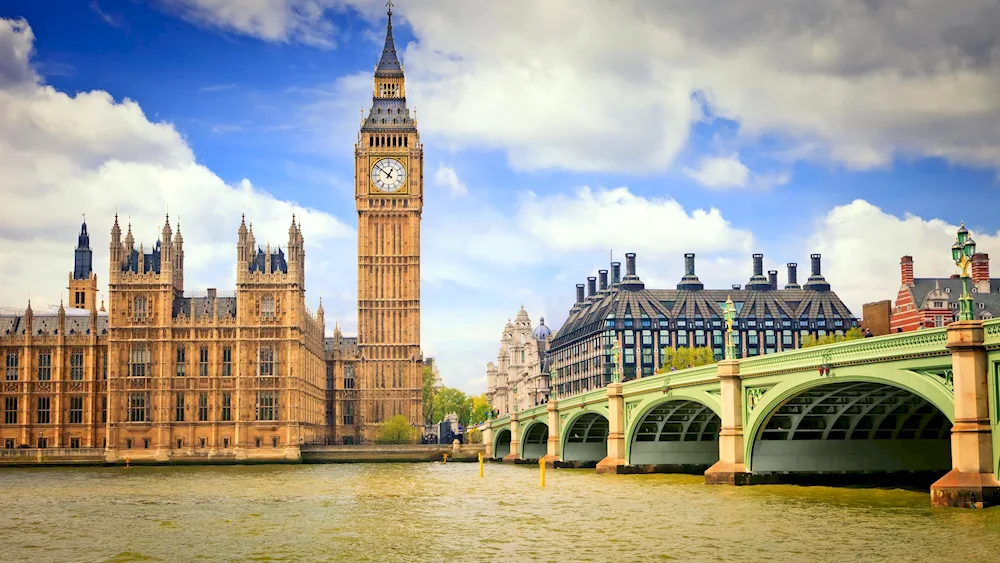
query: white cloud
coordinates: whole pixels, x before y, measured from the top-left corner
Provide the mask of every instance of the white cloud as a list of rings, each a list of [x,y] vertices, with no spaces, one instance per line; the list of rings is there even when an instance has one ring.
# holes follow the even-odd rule
[[[447,188],[452,198],[462,197],[468,194],[467,186],[461,182],[457,174],[454,169],[441,163],[435,173],[434,178],[435,184],[441,187]]]
[[[703,186],[711,188],[718,188],[741,187],[746,186],[750,175],[750,170],[740,160],[737,155],[724,157],[706,157],[701,160],[697,169],[685,168],[684,173]]]
[[[927,219],[909,214],[899,217],[885,212],[865,200],[856,200],[849,204],[836,207],[818,221],[814,233],[809,241],[809,249],[823,254],[823,274],[854,314],[861,317],[863,303],[887,299],[894,300],[901,283],[899,260],[903,255],[914,257],[914,273],[916,278],[948,277],[959,272],[950,257],[951,246],[954,242],[958,226],[939,219]],[[975,226],[967,225],[977,243],[977,251],[1000,257],[1000,232],[976,232]]]
[[[354,276],[341,276],[343,262],[352,263],[356,245],[352,229],[331,215],[279,199],[245,181],[230,186],[196,160],[191,149],[171,123],[151,123],[135,101],[116,101],[103,91],[83,92],[72,97],[40,82],[29,64],[33,35],[26,21],[0,19],[0,170],[0,190],[5,200],[0,212],[0,287],[4,287],[4,305],[23,305],[30,293],[39,306],[57,303],[64,293],[66,275],[72,268],[72,251],[83,212],[87,214],[98,280],[103,290],[107,283],[109,232],[117,208],[123,227],[131,220],[135,238],[149,246],[158,238],[168,206],[174,223],[179,219],[185,242],[187,288],[232,288],[235,282],[236,232],[242,211],[252,218],[258,242],[284,246],[293,212],[301,223],[307,247],[307,280],[324,280],[324,285],[310,285],[309,302],[315,308],[320,294],[337,297],[354,289]],[[328,319],[341,310],[353,312],[353,295],[347,303],[327,298]]]
[[[452,0],[427,0],[400,5],[398,17],[412,24],[418,42],[405,49],[411,99],[420,107],[425,131],[452,142],[505,150],[515,168],[528,169],[551,167],[590,171],[644,172],[668,168],[687,140],[692,120],[699,119],[700,108],[691,97],[707,100],[715,114],[735,120],[744,135],[770,134],[815,148],[800,156],[840,162],[858,168],[885,166],[897,155],[934,156],[961,163],[995,168],[1000,159],[1000,96],[999,7],[994,0],[954,0],[950,2],[802,2],[794,0],[686,1],[517,0],[483,3],[456,3]],[[190,19],[274,41],[297,40],[320,45],[332,43],[333,27],[326,10],[337,11],[349,4],[374,19],[385,4],[379,0],[160,0]]]

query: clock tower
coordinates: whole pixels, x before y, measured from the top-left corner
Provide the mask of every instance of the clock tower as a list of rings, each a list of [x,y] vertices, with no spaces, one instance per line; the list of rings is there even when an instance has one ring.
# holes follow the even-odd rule
[[[413,425],[422,425],[422,356],[420,344],[420,224],[423,201],[423,151],[415,121],[407,106],[403,67],[398,58],[392,33],[390,1],[384,52],[375,68],[372,106],[362,124],[355,150],[356,203],[358,212],[358,291],[359,401],[358,424],[365,440],[375,440],[381,423],[400,413]]]

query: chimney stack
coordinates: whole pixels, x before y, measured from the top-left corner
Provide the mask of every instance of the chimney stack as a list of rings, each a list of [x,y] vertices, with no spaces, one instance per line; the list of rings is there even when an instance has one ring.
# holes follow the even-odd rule
[[[752,255],[753,261],[753,274],[746,286],[747,291],[764,291],[772,289],[772,283],[764,276],[763,269],[763,254],[758,253]]]
[[[812,272],[803,289],[815,291],[830,291],[830,285],[823,277],[821,271],[821,254],[812,254],[810,256]]]
[[[626,276],[636,276],[636,253],[626,253]]]
[[[971,281],[979,293],[991,293],[989,267],[989,256],[985,253],[977,253],[972,256],[971,273]]]
[[[770,285],[772,290],[778,290],[777,283],[777,276],[778,272],[776,270],[768,271],[768,276]]]
[[[592,276],[587,278],[588,284],[588,297],[595,297],[597,290],[597,278]]]
[[[585,293],[584,295],[585,288],[584,284],[576,284],[576,303],[582,303],[585,298]]]
[[[604,291],[608,289],[608,270],[599,270],[599,290]]]
[[[685,276],[695,276],[695,253],[687,253],[684,255],[685,261]]]
[[[763,268],[762,264],[763,254],[753,254],[753,276],[763,276]]]
[[[901,259],[901,281],[902,285],[913,286],[914,282],[913,257],[911,256],[903,256]]]
[[[786,284],[785,289],[801,289],[797,281],[797,263],[787,263],[787,271],[788,283]]]
[[[821,270],[821,254],[813,254],[810,256],[811,262],[811,277],[822,277]]]
[[[621,262],[612,262],[612,284],[618,285],[621,281]]]

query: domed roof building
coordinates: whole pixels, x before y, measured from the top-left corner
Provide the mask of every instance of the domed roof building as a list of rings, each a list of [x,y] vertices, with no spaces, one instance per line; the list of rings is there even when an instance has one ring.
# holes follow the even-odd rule
[[[515,411],[529,408],[548,401],[549,393],[549,376],[546,355],[553,333],[544,323],[544,318],[537,328],[533,328],[528,314],[522,305],[512,323],[509,319],[503,331],[496,363],[490,362],[487,366],[487,397],[494,410],[501,416]]]

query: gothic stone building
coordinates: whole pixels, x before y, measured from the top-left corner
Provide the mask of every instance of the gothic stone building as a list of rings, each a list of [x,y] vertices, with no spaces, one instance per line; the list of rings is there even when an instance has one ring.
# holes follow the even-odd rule
[[[326,439],[322,305],[315,317],[305,309],[305,252],[301,230],[292,218],[286,253],[256,246],[253,231],[243,222],[238,229],[236,290],[225,295],[213,289],[192,294],[184,290],[184,248],[179,226],[175,235],[167,218],[156,245],[136,247],[130,224],[123,239],[117,216],[111,231],[108,313],[96,310],[96,283],[86,226],[82,228],[69,290],[71,304],[88,307],[69,312],[61,305],[56,315],[36,315],[29,304],[23,315],[0,316],[0,346],[5,362],[0,439],[5,447],[104,448],[108,461],[124,458],[159,460],[202,458],[298,458],[301,445]]]
[[[548,358],[547,354],[552,334],[542,318],[538,327],[533,330],[528,314],[522,306],[517,314],[513,323],[508,320],[502,335],[496,364],[490,362],[487,366],[487,399],[494,410],[501,416],[517,411],[526,409],[548,401],[550,391],[549,384]]]
[[[724,351],[724,326],[722,308],[730,296],[737,309],[734,339],[741,357],[773,353],[798,347],[805,335],[842,334],[858,322],[821,275],[821,255],[811,255],[812,273],[804,285],[798,285],[796,263],[788,264],[788,281],[782,290],[778,288],[777,271],[763,272],[763,254],[753,254],[753,275],[744,287],[736,285],[724,290],[705,289],[695,273],[695,254],[685,254],[685,273],[675,289],[647,289],[636,273],[635,253],[626,255],[626,276],[620,278],[620,262],[612,263],[610,284],[607,270],[599,270],[599,277],[589,277],[587,286],[576,285],[576,300],[565,323],[552,341],[549,353],[555,374],[554,386],[559,396],[565,396],[605,386],[611,381],[613,368],[611,351],[616,341],[621,350],[618,368],[623,381],[653,374],[659,369],[664,348],[711,347],[716,359],[721,359]]]

